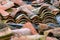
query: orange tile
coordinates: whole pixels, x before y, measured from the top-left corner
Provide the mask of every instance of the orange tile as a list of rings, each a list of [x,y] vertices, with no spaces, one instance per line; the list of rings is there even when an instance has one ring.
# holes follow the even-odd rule
[[[9,2],[3,5],[0,4],[0,9],[6,10],[14,6],[14,3],[13,2]]]
[[[3,16],[8,16],[9,14],[9,13],[1,9],[0,10],[0,14]]]
[[[6,10],[6,7],[5,7],[0,4],[0,9]]]
[[[10,0],[13,2],[19,5],[21,5],[26,4],[21,0]]]
[[[7,3],[7,1],[2,1],[1,5],[2,4],[3,5]]]
[[[26,28],[32,29],[31,30],[32,34],[38,34],[33,25],[29,22],[26,23],[26,25],[25,23],[23,27]]]
[[[21,36],[16,35],[18,36],[13,36],[12,35],[11,40],[29,40],[27,37],[23,36],[19,35]]]
[[[48,25],[46,24],[39,23],[40,30],[41,29],[48,29]]]

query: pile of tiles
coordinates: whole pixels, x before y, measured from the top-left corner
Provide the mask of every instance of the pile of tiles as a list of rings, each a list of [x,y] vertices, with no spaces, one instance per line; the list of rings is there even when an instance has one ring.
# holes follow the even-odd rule
[[[0,0],[0,40],[60,40],[60,0]]]

